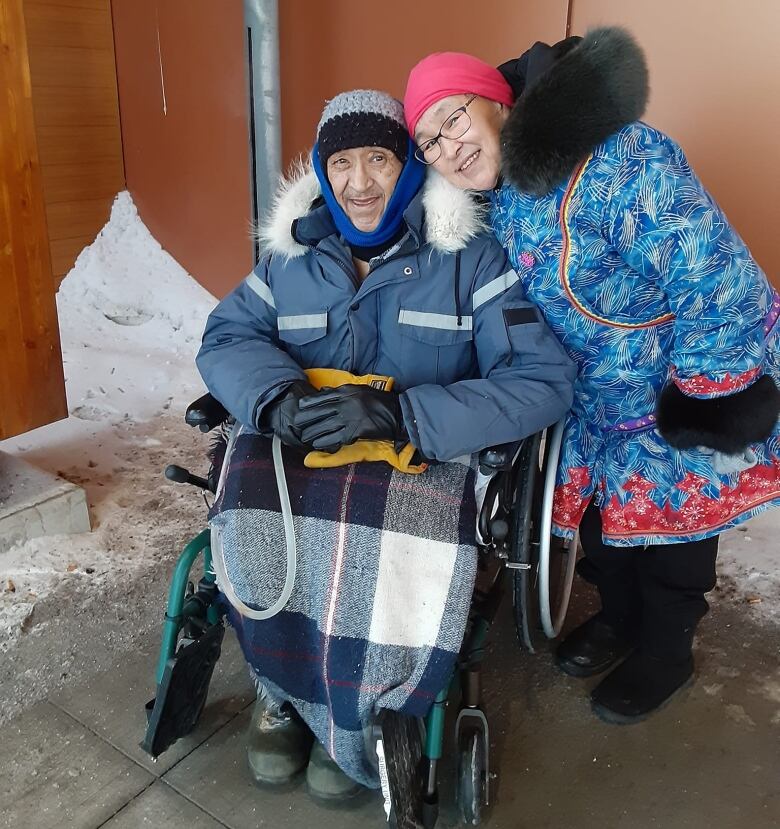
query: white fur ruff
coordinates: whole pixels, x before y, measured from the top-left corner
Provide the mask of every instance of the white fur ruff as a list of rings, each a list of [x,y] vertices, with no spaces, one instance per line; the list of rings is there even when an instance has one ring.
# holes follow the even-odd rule
[[[429,170],[423,189],[423,203],[425,215],[426,241],[436,250],[446,253],[453,253],[463,249],[474,237],[487,230],[484,208],[470,192],[458,189],[433,170]],[[304,255],[308,249],[292,237],[293,222],[310,211],[312,203],[322,194],[319,182],[310,164],[299,160],[292,168],[288,177],[282,180],[275,196],[267,221],[257,229],[256,235],[265,252],[291,259]]]

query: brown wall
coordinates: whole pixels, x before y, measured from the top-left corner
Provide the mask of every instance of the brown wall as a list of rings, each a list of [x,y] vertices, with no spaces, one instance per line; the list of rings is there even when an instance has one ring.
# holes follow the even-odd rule
[[[572,33],[580,34],[593,25],[622,23],[637,35],[649,59],[652,96],[646,120],[678,139],[705,185],[715,196],[772,281],[780,286],[780,245],[777,240],[780,223],[780,117],[780,4],[761,0],[731,0],[714,3],[709,0],[655,0],[648,2],[617,0],[572,0]]]
[[[0,5],[0,167],[0,440],[67,416],[67,410],[41,173],[35,132],[27,44],[21,0],[1,0]]]
[[[253,247],[250,237],[250,183],[243,3],[237,0],[113,0],[117,68],[127,184],[143,220],[163,247],[211,292],[221,297],[246,275],[253,263]]]
[[[518,54],[534,41],[563,38],[569,14],[574,34],[595,24],[623,23],[633,30],[647,51],[654,93],[648,119],[682,142],[698,171],[771,276],[780,280],[780,253],[772,237],[780,219],[780,176],[775,137],[780,129],[780,74],[771,44],[780,40],[780,6],[756,0],[730,0],[714,5],[703,0],[641,2],[618,0],[493,0],[480,4],[477,17],[472,0],[451,0],[448,4],[401,0],[383,10],[359,0],[279,0],[283,152],[284,164],[309,148],[324,101],[346,88],[379,87],[401,96],[408,70],[423,54],[440,49],[464,49],[496,63]],[[113,0],[117,59],[127,182],[145,221],[163,245],[206,286],[220,296],[251,267],[252,249],[247,233],[250,211],[244,35],[241,0]],[[161,58],[168,112],[162,112]]]
[[[780,246],[776,241],[780,220],[780,60],[776,46],[780,41],[780,4],[757,0],[653,0],[571,0],[571,33],[582,34],[593,25],[622,24],[633,30],[648,55],[653,93],[647,119],[682,143],[697,171],[775,283],[780,285]],[[399,0],[381,14],[363,0],[333,0],[317,4],[304,0],[280,0],[280,24],[283,148],[285,163],[310,146],[324,99],[347,88],[375,86],[401,96],[409,68],[426,53],[437,50],[465,50],[497,63],[520,52],[536,40],[554,40],[565,36],[569,0],[487,0],[475,7],[472,0],[455,0],[446,4]]]
[[[24,0],[23,5],[27,34],[34,112],[49,232],[52,265],[57,284],[71,268],[79,252],[92,242],[109,217],[111,204],[116,193],[125,187],[116,82],[110,0]]]
[[[363,87],[383,89],[399,97],[403,94],[407,73],[417,61],[431,51],[456,50],[469,51],[487,60],[497,63],[517,55],[537,40],[556,40],[562,37],[566,26],[568,0],[484,0],[476,5],[472,0],[451,0],[447,3],[398,0],[381,8],[364,0],[330,0],[323,4],[310,0],[279,0],[283,154],[284,164],[313,145],[315,131],[325,100],[344,90]]]

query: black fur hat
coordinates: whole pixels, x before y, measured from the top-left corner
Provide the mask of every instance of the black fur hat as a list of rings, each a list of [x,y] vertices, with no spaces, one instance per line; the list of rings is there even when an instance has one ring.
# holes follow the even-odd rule
[[[648,75],[644,55],[633,37],[623,29],[611,27],[591,30],[577,46],[568,49],[542,76],[530,81],[512,109],[502,131],[503,174],[520,191],[543,196],[568,178],[578,163],[610,135],[629,123],[642,117],[648,100]]]

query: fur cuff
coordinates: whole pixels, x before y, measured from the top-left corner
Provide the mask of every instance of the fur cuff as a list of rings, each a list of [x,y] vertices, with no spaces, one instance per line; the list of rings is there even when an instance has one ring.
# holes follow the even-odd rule
[[[503,173],[518,190],[538,196],[546,194],[569,177],[578,163],[609,136],[642,116],[648,98],[648,75],[643,53],[631,35],[623,29],[610,27],[590,31],[578,46],[572,49],[525,91],[513,108],[502,130]]]
[[[689,449],[698,446],[704,446],[726,454],[735,454],[742,451],[751,444],[765,441],[774,430],[780,410],[780,394],[771,376],[765,375],[746,389],[729,396],[705,399],[688,397],[673,384],[668,385],[661,391],[657,413],[657,426],[661,434],[670,445],[678,449]]]

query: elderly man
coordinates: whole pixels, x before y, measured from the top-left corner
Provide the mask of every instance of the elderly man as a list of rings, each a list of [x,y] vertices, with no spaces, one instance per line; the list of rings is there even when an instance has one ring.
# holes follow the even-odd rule
[[[436,175],[427,181],[407,134],[400,103],[382,92],[360,90],[337,95],[323,111],[309,168],[282,187],[267,225],[261,231],[266,253],[249,277],[221,302],[209,318],[197,364],[210,391],[233,414],[248,436],[276,435],[290,457],[306,451],[308,465],[330,466],[328,453],[352,452],[345,461],[384,459],[403,472],[426,472],[418,477],[391,472],[403,479],[405,492],[420,486],[415,503],[436,527],[436,476],[452,459],[473,454],[487,446],[523,438],[557,421],[570,407],[574,369],[534,306],[525,299],[520,281],[494,237],[486,231],[474,199]],[[438,658],[435,678],[424,671],[371,683],[365,677],[367,660],[389,672],[396,657],[388,650],[369,660],[367,647],[338,658],[343,642],[376,639],[378,611],[359,621],[350,611],[348,636],[335,636],[339,606],[361,607],[381,592],[365,557],[368,544],[351,565],[342,542],[356,536],[353,530],[342,534],[337,557],[322,535],[316,537],[322,549],[301,548],[302,556],[326,562],[322,584],[300,561],[291,603],[273,620],[252,622],[243,618],[235,625],[245,654],[262,688],[252,725],[249,760],[257,781],[282,784],[306,767],[310,792],[324,798],[344,797],[356,791],[355,781],[376,786],[368,764],[359,758],[361,740],[340,737],[363,726],[379,706],[417,715],[424,714],[423,694],[389,698],[388,690],[431,680],[442,687],[454,664],[458,645]],[[467,545],[471,563],[456,602],[443,603],[434,626],[463,637],[476,557],[473,534]],[[396,588],[411,608],[427,602],[425,578]],[[314,384],[312,368],[348,371],[354,382]],[[296,609],[295,602],[334,590],[330,611]],[[367,483],[354,498],[364,504],[380,496]],[[246,507],[253,486],[237,489]],[[336,663],[342,666],[348,679],[333,678]],[[473,498],[461,480],[458,499]],[[297,479],[334,471],[304,471]],[[346,712],[353,703],[360,708],[352,720]],[[386,634],[380,647],[399,644]],[[291,498],[297,510],[306,496]]]

